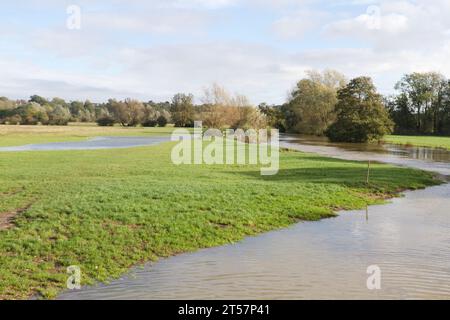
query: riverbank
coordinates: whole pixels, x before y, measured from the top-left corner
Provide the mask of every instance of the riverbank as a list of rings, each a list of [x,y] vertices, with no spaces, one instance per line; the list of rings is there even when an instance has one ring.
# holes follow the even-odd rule
[[[392,135],[386,136],[383,140],[384,142],[408,146],[427,147],[436,148],[440,148],[450,150],[450,137],[446,137],[424,136],[401,136]]]
[[[379,203],[405,189],[417,189],[438,183],[431,173],[379,164],[373,164],[370,185],[365,184],[367,163],[346,161],[291,151],[283,151],[280,158],[280,173],[272,177],[262,177],[258,166],[175,166],[170,162],[171,142],[157,146],[123,149],[87,151],[5,153],[0,155],[0,211],[2,215],[16,213],[10,227],[0,231],[0,267],[2,271],[0,282],[0,299],[22,299],[37,294],[45,298],[52,298],[65,288],[67,277],[66,268],[74,264],[81,268],[83,285],[117,278],[132,266],[147,261],[238,241],[247,236],[285,227],[300,220],[312,221],[335,216],[335,211],[357,209]]]

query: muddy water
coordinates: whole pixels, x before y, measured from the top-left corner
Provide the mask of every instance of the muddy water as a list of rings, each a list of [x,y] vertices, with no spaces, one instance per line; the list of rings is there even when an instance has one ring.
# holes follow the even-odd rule
[[[405,197],[392,200],[390,204],[370,207],[366,210],[345,212],[336,218],[315,222],[300,223],[286,229],[247,239],[237,244],[203,250],[190,254],[184,254],[131,270],[129,274],[107,285],[100,285],[63,293],[59,299],[417,299],[450,299],[450,185],[446,184],[424,190],[405,193]],[[360,146],[330,145],[324,141],[318,142],[299,137],[284,137],[283,145],[287,143],[298,149],[355,160],[371,159],[435,171],[447,175],[450,169],[449,154],[441,151],[421,148],[417,150],[392,146]],[[367,267],[377,265],[381,271],[381,290],[367,290]]]
[[[0,152],[10,152],[33,151],[51,151],[74,150],[90,150],[107,149],[126,148],[153,145],[168,141],[170,141],[170,137],[97,137],[85,141],[73,142],[61,142],[53,143],[33,144],[22,146],[4,147],[0,147]]]
[[[299,151],[316,153],[327,156],[332,157],[349,160],[364,161],[370,160],[377,161],[429,171],[437,172],[443,175],[450,175],[450,151],[444,149],[417,147],[409,147],[391,144],[361,144],[339,143],[331,143],[325,138],[307,136],[291,135],[286,135],[281,137],[280,146],[291,148]]]

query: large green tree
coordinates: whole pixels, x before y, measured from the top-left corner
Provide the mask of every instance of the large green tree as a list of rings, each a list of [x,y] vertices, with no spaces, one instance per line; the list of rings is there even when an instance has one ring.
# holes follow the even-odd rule
[[[383,104],[382,96],[378,94],[370,77],[361,77],[351,80],[349,84],[338,91],[338,102],[335,109],[337,119],[326,132],[330,140],[338,142],[366,142],[372,140],[379,140],[385,135],[391,133],[393,128],[393,122],[390,120],[389,115]]]
[[[416,73],[406,74],[396,85],[396,89],[406,96],[410,105],[413,109],[414,114],[416,118],[416,124],[415,131],[418,133],[439,133],[439,118],[445,105],[444,96],[445,98],[445,92],[448,85],[447,81],[444,76],[436,72]]]
[[[334,108],[337,102],[337,90],[345,85],[345,77],[336,71],[327,70],[322,73],[315,71],[307,71],[308,77],[298,82],[296,87],[291,94],[290,100],[288,104],[288,111],[286,114],[286,122],[289,131],[303,134],[322,135],[333,122],[335,118]]]
[[[401,134],[411,134],[415,133],[416,121],[413,108],[410,106],[408,98],[406,94],[403,93],[399,95],[386,98],[386,102],[385,103],[388,110],[391,118],[395,124],[394,132]]]

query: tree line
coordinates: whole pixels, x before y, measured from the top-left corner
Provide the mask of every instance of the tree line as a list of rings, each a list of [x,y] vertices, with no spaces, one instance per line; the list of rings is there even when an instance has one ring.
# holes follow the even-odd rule
[[[310,71],[304,79],[300,80],[290,94],[287,102],[282,105],[273,105],[261,104],[259,107],[268,118],[269,124],[283,131],[311,135],[326,135],[333,141],[364,142],[371,140],[378,140],[387,134],[450,135],[450,80],[438,73],[434,72],[405,74],[396,85],[397,95],[383,96],[378,93],[370,77],[359,77],[348,81],[344,75],[332,70],[327,70],[323,72]]]
[[[402,134],[423,134],[450,135],[450,80],[438,73],[434,72],[429,72],[425,73],[414,73],[405,75],[396,85],[396,89],[401,93],[395,96],[387,97],[385,103],[391,116],[395,123],[395,132]]]
[[[11,100],[5,97],[0,97],[0,124],[43,125],[66,125],[70,122],[96,122],[101,126],[109,126],[118,125],[131,127],[136,126],[154,127],[158,126],[165,127],[169,122],[178,127],[193,127],[196,120],[201,120],[205,126],[217,128],[261,128],[267,126],[264,116],[259,109],[252,106],[245,96],[237,94],[231,94],[222,87],[216,84],[205,90],[200,104],[194,104],[194,96],[190,94],[178,93],[169,101],[156,103],[152,101],[144,102],[132,99],[119,100],[110,99],[105,103],[93,103],[89,101],[75,101],[67,102],[60,98],[47,99],[37,95],[31,96],[29,100]]]
[[[255,108],[244,95],[232,94],[217,84],[205,89],[199,103],[194,103],[194,96],[190,94],[178,93],[169,102],[143,102],[132,99],[119,100],[111,99],[104,103],[93,103],[89,101],[75,101],[67,102],[60,98],[47,99],[37,95],[31,96],[29,100],[12,100],[0,96],[0,124],[47,125],[66,125],[70,122],[96,122],[102,126],[120,125],[125,126],[166,126],[169,122],[178,127],[192,127],[195,120],[201,120],[205,126],[217,128],[255,128],[272,127],[288,132],[321,136],[325,135],[334,141],[364,142],[370,140],[379,140],[383,135],[392,133],[403,134],[419,134],[450,135],[450,81],[440,74],[434,72],[405,74],[395,87],[398,94],[385,97],[379,94],[370,77],[360,77],[349,80],[341,73],[331,70],[322,71],[309,71],[304,79],[300,80],[290,94],[286,102],[281,105],[269,105],[263,102]]]
[[[50,100],[37,95],[32,95],[28,101],[20,100],[10,100],[5,97],[0,97],[0,124],[43,125],[66,125],[70,122],[98,122],[99,125],[110,126],[117,124],[125,126],[135,126],[140,125],[147,126],[166,125],[170,119],[170,103],[157,103],[150,101],[145,103],[131,99],[127,99],[123,101],[118,101],[112,98],[105,103],[93,103],[89,101],[75,101],[67,102],[63,99],[59,98],[54,98]]]

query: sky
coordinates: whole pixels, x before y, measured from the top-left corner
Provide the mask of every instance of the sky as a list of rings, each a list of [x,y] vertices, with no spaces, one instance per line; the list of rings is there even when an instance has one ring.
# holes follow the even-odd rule
[[[263,102],[274,104],[283,103],[296,83],[305,76],[307,70],[335,69],[350,78],[364,75],[372,77],[380,92],[384,94],[394,93],[394,86],[403,74],[416,71],[437,71],[450,78],[450,0],[379,0],[337,0],[333,1],[309,0],[74,0],[16,0],[0,2],[0,96],[18,99],[38,94],[48,98],[57,96],[68,100],[83,99],[99,102],[112,98],[123,99],[128,97],[142,100],[167,101],[177,92],[193,93],[199,101],[205,88],[215,83],[222,85],[233,93],[245,94],[254,105]]]

